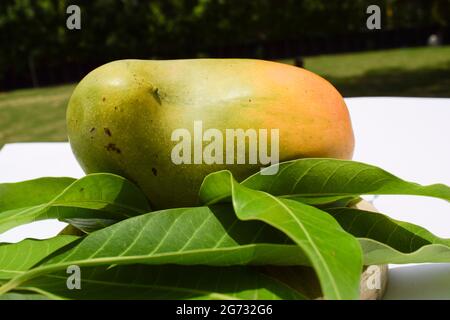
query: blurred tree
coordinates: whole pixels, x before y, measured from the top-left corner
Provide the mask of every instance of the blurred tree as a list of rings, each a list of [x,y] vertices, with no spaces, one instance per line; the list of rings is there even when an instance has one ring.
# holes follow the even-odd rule
[[[243,47],[254,56],[265,57],[265,43],[276,43],[280,46],[288,42],[292,43],[306,39],[320,45],[318,52],[329,49],[329,43],[343,35],[366,33],[366,9],[369,4],[378,4],[385,15],[382,22],[383,31],[390,29],[426,27],[438,25],[442,28],[449,28],[449,0],[255,0],[249,1],[233,0],[62,0],[0,0],[0,88],[73,80],[93,67],[105,62],[122,58],[142,58],[159,57],[168,58],[191,57],[210,54],[222,48],[231,48],[227,55],[239,55],[241,51],[233,52],[238,46]],[[67,30],[65,22],[67,17],[66,6],[73,4],[81,6],[81,30]]]
[[[435,0],[433,1],[432,2],[432,16],[433,20],[439,24],[440,26],[447,27],[450,25],[450,0]]]

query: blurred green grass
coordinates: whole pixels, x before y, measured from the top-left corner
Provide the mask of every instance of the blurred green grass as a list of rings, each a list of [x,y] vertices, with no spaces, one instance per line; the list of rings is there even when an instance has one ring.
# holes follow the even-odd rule
[[[71,94],[75,85],[68,85],[44,88],[18,90],[5,93],[0,93],[0,149],[3,144],[13,142],[46,141],[67,141],[65,119],[65,110]]]
[[[450,97],[450,46],[443,47],[431,47],[411,48],[309,57],[304,58],[304,67],[323,76],[336,86],[344,96],[405,96],[428,97]],[[39,141],[66,141],[65,110],[75,84],[44,88],[17,90],[0,94],[0,149],[3,144],[12,142]],[[281,60],[286,63],[292,63],[294,60]]]
[[[408,48],[345,54],[316,56],[304,59],[304,67],[328,79],[345,97],[360,96],[404,96],[427,97],[450,97],[450,45],[441,47],[428,47]],[[293,63],[293,60],[284,60],[285,63]]]

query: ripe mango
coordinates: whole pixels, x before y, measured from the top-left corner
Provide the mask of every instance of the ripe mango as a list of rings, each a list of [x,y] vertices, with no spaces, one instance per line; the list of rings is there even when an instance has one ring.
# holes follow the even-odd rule
[[[279,129],[279,160],[283,161],[306,157],[326,157],[348,159],[353,155],[354,139],[348,111],[342,97],[330,83],[315,74],[303,69],[275,62],[247,59],[194,59],[157,61],[137,60],[121,60],[106,64],[89,73],[77,86],[70,99],[67,112],[67,124],[69,139],[74,153],[86,173],[109,172],[121,175],[136,183],[147,195],[154,209],[196,205],[199,186],[206,175],[217,170],[228,169],[240,180],[260,170],[261,164],[174,164],[170,154],[177,143],[170,139],[175,129],[185,128],[192,132],[194,121],[202,121],[204,129],[215,128],[223,132],[227,129]]]

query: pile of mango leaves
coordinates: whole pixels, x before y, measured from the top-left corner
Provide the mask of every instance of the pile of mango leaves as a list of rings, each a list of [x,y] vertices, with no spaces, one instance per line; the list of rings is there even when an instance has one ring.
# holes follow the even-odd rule
[[[201,206],[152,211],[144,194],[133,184],[120,176],[104,173],[90,174],[78,180],[67,178],[44,178],[16,183],[0,184],[0,234],[16,226],[43,219],[58,219],[71,224],[59,235],[45,240],[27,239],[17,243],[0,243],[0,299],[301,299],[316,298],[306,284],[306,274],[317,279],[319,295],[327,299],[358,299],[361,273],[366,264],[450,262],[450,239],[442,239],[416,225],[392,219],[383,214],[358,209],[351,205],[360,200],[361,195],[395,194],[428,196],[450,201],[450,187],[440,184],[425,186],[403,180],[379,168],[358,162],[329,159],[302,159],[281,163],[277,175],[255,174],[238,184],[229,171],[214,172],[205,178],[199,193]],[[78,265],[81,271],[81,290],[67,288],[67,267]]]

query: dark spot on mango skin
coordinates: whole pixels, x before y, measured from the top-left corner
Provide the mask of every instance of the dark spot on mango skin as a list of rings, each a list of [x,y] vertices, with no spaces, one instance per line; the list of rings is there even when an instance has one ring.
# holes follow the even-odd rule
[[[103,96],[102,101],[105,102],[106,100],[105,96],[104,98]]]
[[[157,176],[157,172],[156,168],[152,167],[154,168],[151,169],[154,176]]]
[[[104,128],[104,130],[105,134],[109,136],[110,138],[112,135],[112,134],[109,128]]]
[[[161,97],[159,91],[159,89],[157,88],[152,88],[151,91],[151,93],[156,102],[160,105],[162,104]]]
[[[113,143],[109,143],[109,144],[105,146],[106,150],[109,151],[116,152],[117,154],[121,154],[121,150],[116,146],[117,145]]]
[[[97,128],[93,127],[89,130],[90,135],[91,134],[90,138],[93,139],[94,137],[94,136],[96,129]]]
[[[84,190],[84,188],[80,188],[79,192],[83,192]]]

